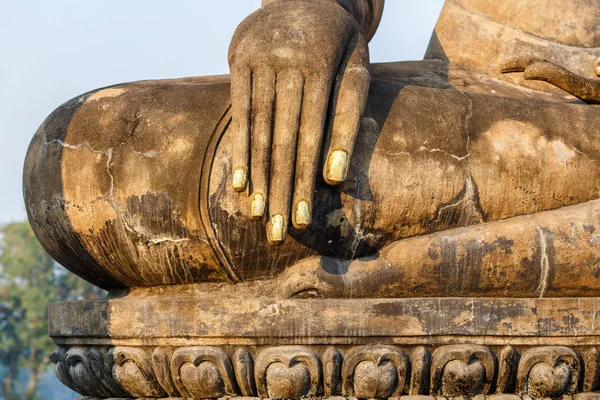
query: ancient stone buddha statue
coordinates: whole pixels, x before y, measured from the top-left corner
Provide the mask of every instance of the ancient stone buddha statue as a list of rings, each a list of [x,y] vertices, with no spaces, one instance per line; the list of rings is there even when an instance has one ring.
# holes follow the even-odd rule
[[[242,22],[232,40],[229,56],[231,75],[128,83],[92,91],[64,103],[43,122],[28,150],[24,180],[28,217],[41,244],[62,266],[112,293],[91,320],[106,327],[97,342],[104,346],[158,346],[153,355],[155,380],[140,390],[123,365],[134,356],[114,352],[115,376],[125,393],[101,387],[95,393],[125,396],[210,398],[237,395],[281,398],[326,395],[386,398],[403,394],[473,395],[514,393],[542,398],[596,390],[598,369],[580,367],[598,350],[586,347],[584,356],[567,347],[575,308],[579,332],[592,337],[585,345],[594,345],[599,337],[592,320],[596,314],[593,300],[600,288],[600,135],[600,78],[600,1],[542,0],[447,0],[423,61],[369,64],[367,44],[381,19],[383,0],[273,0]],[[214,351],[234,365],[216,363],[221,386],[207,387],[200,377],[187,385],[175,366],[168,378],[156,372],[163,359],[175,364],[175,354],[158,349],[209,344],[218,346],[251,345],[253,350],[193,350],[204,355]],[[60,345],[86,342],[92,322],[81,322],[83,306],[61,303],[51,310],[51,334]],[[310,359],[300,381],[259,362],[269,359],[288,360]],[[377,357],[378,373],[345,367],[355,357]],[[439,347],[432,359],[421,346],[409,354],[391,345],[414,346],[426,343]],[[262,326],[261,312],[277,314],[277,324]],[[256,373],[244,381],[239,365],[254,365]],[[154,325],[145,319],[162,311],[172,314]],[[388,364],[394,367],[394,382],[382,380]],[[54,358],[68,366],[67,346]],[[82,388],[67,371],[60,376],[74,387]],[[328,343],[339,343],[343,352],[324,350]],[[517,342],[523,349],[488,347]],[[192,327],[194,318],[206,321],[201,329]],[[190,318],[184,308],[201,308]],[[535,341],[555,347],[530,348]],[[310,350],[287,345],[311,345]]]

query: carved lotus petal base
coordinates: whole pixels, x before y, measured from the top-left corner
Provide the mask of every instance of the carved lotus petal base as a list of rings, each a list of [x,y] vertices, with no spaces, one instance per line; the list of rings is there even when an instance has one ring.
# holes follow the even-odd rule
[[[306,367],[299,363],[289,368],[281,363],[274,363],[269,366],[266,372],[267,387],[269,395],[273,398],[287,399],[292,398],[300,398],[304,397],[309,393],[310,387],[310,373]]]
[[[445,366],[443,377],[443,392],[450,396],[460,396],[466,394],[476,395],[482,393],[485,385],[485,368],[481,362],[476,361],[467,365],[463,362],[458,360],[452,360]]]
[[[389,400],[470,400],[469,398],[461,397],[457,398],[441,396],[415,395],[405,395],[407,396],[395,397],[390,397]],[[528,396],[508,395],[491,395],[487,396],[477,396],[471,399],[476,400],[532,400],[532,398]],[[583,393],[573,396],[566,396],[560,397],[560,400],[596,400],[600,399],[600,393]],[[113,398],[107,399],[84,396],[74,399],[77,400],[147,400],[147,398]],[[356,397],[344,397],[336,396],[334,397],[324,397],[318,399],[320,400],[356,400]],[[262,398],[242,397],[230,397],[229,400],[258,400]],[[188,400],[188,399],[176,397],[169,397],[162,400]]]
[[[555,398],[560,396],[565,393],[571,380],[571,370],[568,366],[564,364],[554,367],[546,363],[539,363],[534,365],[530,372],[528,385],[529,387],[529,391],[538,397],[547,398]]]
[[[378,366],[370,361],[362,361],[357,366],[355,370],[354,385],[354,395],[358,398],[387,398],[392,395],[397,384],[398,376],[398,372],[393,363],[386,362]]]
[[[285,399],[330,398],[415,400],[436,399],[538,400],[547,399],[600,399],[600,394],[589,390],[600,386],[600,354],[595,347],[573,348],[551,346],[514,349],[509,346],[447,345],[434,348],[388,345],[322,346],[191,346],[180,348],[125,347],[103,348],[78,346],[58,348],[50,357],[57,366],[57,375],[62,382],[83,395],[106,393],[117,399],[116,394],[128,393],[135,395],[126,399],[170,398],[175,399],[264,398]],[[516,356],[518,363],[508,364],[503,356],[509,348]],[[99,353],[106,355],[100,367],[92,358]],[[333,354],[340,355],[334,364],[329,358]],[[243,350],[245,357],[232,357]],[[127,369],[120,368],[118,375],[113,371],[127,364]],[[424,352],[431,356],[414,358]],[[156,357],[169,353],[171,357]],[[102,376],[105,380],[99,381],[96,376]],[[587,364],[580,364],[585,357]]]
[[[217,398],[222,397],[225,393],[223,381],[216,366],[209,362],[203,362],[196,367],[189,363],[182,366],[179,371],[183,385],[188,388],[189,394],[194,398]]]

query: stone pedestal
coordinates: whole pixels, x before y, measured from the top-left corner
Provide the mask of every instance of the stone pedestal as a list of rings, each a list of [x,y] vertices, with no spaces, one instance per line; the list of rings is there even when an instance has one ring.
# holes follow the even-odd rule
[[[592,394],[600,382],[600,324],[596,324],[598,299],[504,299],[474,298],[404,299],[278,299],[237,294],[202,293],[195,285],[184,288],[160,288],[133,290],[121,297],[104,300],[54,303],[50,305],[50,333],[59,347],[52,355],[61,382],[82,394],[96,398],[164,398],[213,399],[227,397],[291,398],[340,397],[365,399],[486,398],[491,399],[600,398],[600,394]]]

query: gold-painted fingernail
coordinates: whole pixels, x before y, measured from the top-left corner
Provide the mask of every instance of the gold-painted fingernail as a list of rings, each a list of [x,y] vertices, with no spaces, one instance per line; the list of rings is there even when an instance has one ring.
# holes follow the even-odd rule
[[[340,184],[345,180],[347,172],[348,166],[348,153],[342,150],[334,150],[330,155],[327,162],[326,179],[327,183],[334,185]]]
[[[596,75],[600,77],[600,60],[599,63],[596,65],[595,70]]]
[[[246,169],[244,168],[237,168],[234,170],[233,179],[233,187],[235,191],[240,192],[244,191],[246,187],[247,179]]]
[[[254,218],[260,218],[263,216],[265,209],[265,199],[263,194],[257,193],[252,196],[251,205],[251,217]]]
[[[306,228],[310,223],[311,218],[309,204],[308,202],[303,200],[298,203],[296,207],[295,218],[296,227],[300,229]]]
[[[269,229],[269,234],[270,232],[269,238],[272,244],[281,244],[284,239],[284,229],[283,216],[280,214],[275,214],[271,218]]]

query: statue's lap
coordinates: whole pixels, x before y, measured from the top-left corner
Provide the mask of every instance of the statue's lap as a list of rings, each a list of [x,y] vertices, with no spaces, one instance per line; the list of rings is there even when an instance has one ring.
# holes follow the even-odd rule
[[[131,286],[270,278],[303,259],[319,255],[347,259],[374,254],[396,240],[583,203],[598,197],[600,171],[596,161],[600,148],[594,139],[600,116],[593,107],[558,102],[557,96],[528,90],[522,98],[501,96],[506,87],[496,82],[468,86],[469,73],[434,62],[375,65],[370,97],[356,147],[349,181],[340,188],[330,188],[319,179],[313,225],[306,231],[293,231],[282,247],[269,246],[264,233],[264,222],[247,219],[248,197],[230,190],[229,86],[226,77],[194,78],[124,84],[85,95],[59,108],[43,125],[32,144],[30,158],[36,158],[26,175],[37,189],[29,194],[30,218],[43,244],[66,266],[87,278]],[[74,250],[69,255],[59,251],[59,242],[68,242]],[[61,222],[51,227],[46,222],[49,215]]]

